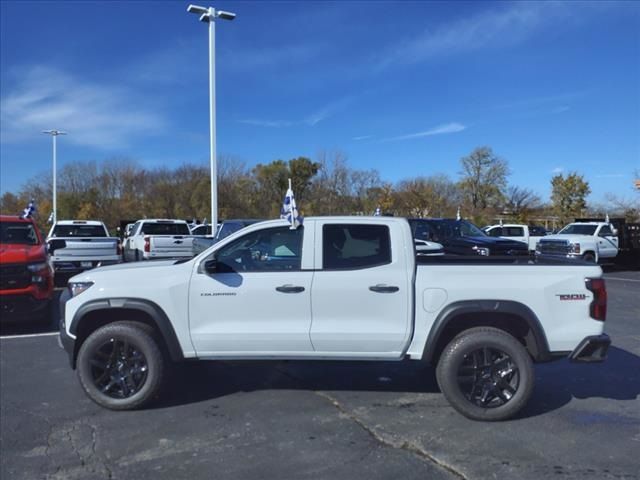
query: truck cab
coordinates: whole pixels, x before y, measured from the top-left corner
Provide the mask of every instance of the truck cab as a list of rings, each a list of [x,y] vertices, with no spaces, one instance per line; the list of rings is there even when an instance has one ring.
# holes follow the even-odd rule
[[[484,227],[482,230],[490,236],[504,238],[525,243],[529,246],[529,252],[535,252],[537,243],[542,237],[546,236],[546,231],[543,227],[537,226],[531,226],[520,224],[500,224]]]

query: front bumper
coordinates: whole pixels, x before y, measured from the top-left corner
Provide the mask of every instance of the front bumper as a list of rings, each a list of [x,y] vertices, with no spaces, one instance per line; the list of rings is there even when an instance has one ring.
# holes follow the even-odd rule
[[[595,363],[602,362],[606,359],[608,349],[611,343],[610,337],[605,334],[584,338],[575,350],[570,354],[569,359],[572,362]]]
[[[12,321],[17,320],[40,318],[48,314],[48,307],[50,304],[50,298],[37,299],[30,294],[10,294],[8,295],[0,295],[0,311],[2,320]]]
[[[59,346],[67,352],[71,368],[75,368],[74,356],[75,352],[75,339],[68,334],[66,330],[66,319],[65,317],[66,303],[71,297],[69,289],[65,289],[61,294],[59,303],[60,311],[59,334]]]

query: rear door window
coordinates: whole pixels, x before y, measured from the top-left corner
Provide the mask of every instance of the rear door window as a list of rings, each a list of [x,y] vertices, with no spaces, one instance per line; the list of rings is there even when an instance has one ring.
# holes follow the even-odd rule
[[[386,225],[338,224],[328,224],[323,226],[323,269],[339,270],[368,268],[391,263],[390,233]]]

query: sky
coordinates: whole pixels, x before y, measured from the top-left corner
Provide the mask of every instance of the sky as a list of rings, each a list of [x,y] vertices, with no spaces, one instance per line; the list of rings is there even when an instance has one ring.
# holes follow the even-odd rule
[[[592,202],[603,202],[607,193],[633,199],[634,170],[640,170],[640,2],[396,2],[368,1],[315,2],[219,1],[212,6],[238,14],[234,21],[216,21],[217,123],[217,154],[238,158],[248,166],[301,156],[316,158],[321,151],[343,152],[351,169],[377,170],[383,180],[391,182],[444,173],[454,180],[459,179],[461,157],[486,144],[510,165],[509,185],[530,189],[548,201],[552,175],[577,171],[590,182]],[[0,193],[17,192],[29,178],[52,171],[51,137],[40,131],[59,128],[69,134],[58,138],[58,168],[70,162],[126,158],[145,168],[176,167],[186,163],[209,164],[208,28],[186,10],[188,2],[0,1]]]

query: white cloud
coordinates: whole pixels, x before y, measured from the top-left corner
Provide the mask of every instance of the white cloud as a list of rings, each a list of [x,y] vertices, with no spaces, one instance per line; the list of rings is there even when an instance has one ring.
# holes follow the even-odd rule
[[[257,126],[272,128],[276,128],[289,127],[295,124],[291,121],[279,120],[271,120],[249,119],[242,119],[237,121],[240,123]]]
[[[454,122],[446,124],[440,125],[425,131],[409,134],[388,138],[382,141],[392,141],[405,140],[424,137],[430,136],[447,134],[456,133],[463,131],[467,128],[466,126],[457,122]]]
[[[302,125],[307,125],[313,127],[319,123],[328,119],[347,106],[355,97],[348,96],[329,103],[308,115],[301,120],[277,120],[259,119],[251,118],[238,120],[238,122],[251,125],[274,128],[281,128]]]
[[[396,65],[405,65],[419,63],[435,57],[474,51],[489,47],[499,47],[517,44],[529,37],[546,25],[553,19],[571,17],[573,13],[571,5],[560,2],[514,2],[506,7],[483,12],[474,16],[445,24],[437,28],[426,30],[384,51],[378,62],[378,68],[382,69]]]
[[[137,136],[157,133],[167,125],[163,116],[141,104],[140,97],[127,89],[115,87],[111,85],[85,81],[49,67],[33,67],[23,72],[14,87],[4,88],[7,93],[0,99],[1,107],[1,121],[0,125],[1,139],[3,143],[21,142],[31,138],[42,130],[54,128],[70,132],[65,142],[107,149],[124,147]]]
[[[356,141],[360,141],[370,139],[372,138],[372,135],[363,135],[365,136],[361,136],[353,137],[352,140]]]
[[[566,112],[570,110],[570,107],[565,105],[564,106],[560,106],[555,108],[551,111],[551,113],[556,114],[561,114]]]
[[[557,175],[558,174],[562,174],[564,171],[565,170],[564,167],[560,166],[555,168],[550,172]]]

